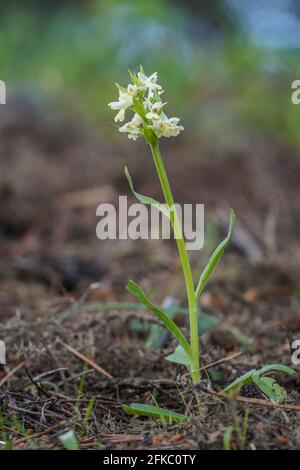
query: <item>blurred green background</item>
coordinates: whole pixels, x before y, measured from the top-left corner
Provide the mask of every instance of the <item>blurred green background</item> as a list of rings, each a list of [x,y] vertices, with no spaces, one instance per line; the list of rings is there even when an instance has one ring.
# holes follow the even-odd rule
[[[217,1],[118,0],[66,1],[13,1],[1,6],[0,27],[0,50],[1,78],[9,84],[8,93],[15,89],[46,95],[68,111],[93,124],[109,139],[115,139],[115,130],[112,124],[112,115],[106,104],[116,96],[114,82],[127,83],[127,68],[136,69],[141,63],[148,72],[158,71],[160,81],[166,89],[170,114],[180,115],[187,130],[185,137],[201,140],[202,148],[213,146],[234,147],[246,137],[259,135],[300,147],[299,108],[290,104],[291,82],[300,77],[299,49],[300,45],[300,13],[299,2],[290,0],[250,1]]]

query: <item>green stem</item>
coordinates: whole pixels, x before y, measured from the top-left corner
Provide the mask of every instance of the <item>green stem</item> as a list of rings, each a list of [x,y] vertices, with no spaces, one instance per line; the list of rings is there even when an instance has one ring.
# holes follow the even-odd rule
[[[175,238],[176,240],[185,281],[189,307],[189,313],[190,331],[192,355],[192,367],[191,374],[194,384],[198,383],[200,379],[199,366],[199,352],[198,329],[198,312],[197,303],[195,295],[193,278],[189,258],[186,249],[184,240],[181,232],[182,230],[176,210],[172,210],[171,215],[171,221],[175,234],[179,227],[181,236]],[[161,185],[165,200],[169,208],[174,209],[174,200],[165,167],[160,152],[158,142],[151,142],[150,146]]]

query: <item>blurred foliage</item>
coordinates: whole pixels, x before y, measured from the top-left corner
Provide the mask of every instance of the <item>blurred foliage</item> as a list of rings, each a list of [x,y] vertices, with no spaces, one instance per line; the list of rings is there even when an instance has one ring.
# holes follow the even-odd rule
[[[291,104],[291,82],[300,77],[298,50],[260,48],[251,43],[245,34],[229,28],[227,18],[221,35],[208,35],[206,40],[198,34],[202,26],[198,15],[191,15],[191,10],[165,0],[140,1],[130,0],[96,0],[91,2],[77,1],[71,9],[70,2],[63,2],[64,6],[55,9],[22,7],[19,2],[4,11],[0,19],[0,44],[1,78],[9,82],[9,89],[15,88],[36,93],[46,93],[72,111],[83,115],[109,133],[112,116],[106,104],[117,96],[113,81],[128,83],[127,68],[136,69],[143,63],[146,72],[158,71],[161,83],[168,89],[169,112],[181,116],[191,135],[201,139],[201,145],[232,145],[250,135],[262,135],[300,146],[299,119],[300,108]]]

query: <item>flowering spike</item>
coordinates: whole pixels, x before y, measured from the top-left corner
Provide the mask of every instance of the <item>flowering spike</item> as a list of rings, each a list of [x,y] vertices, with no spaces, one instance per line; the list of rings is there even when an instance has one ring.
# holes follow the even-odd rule
[[[140,65],[140,71],[136,74],[130,70],[128,70],[132,83],[125,88],[116,83],[119,93],[118,101],[109,103],[108,107],[119,112],[114,117],[115,122],[123,122],[125,118],[125,114],[127,110],[131,110],[134,114],[133,119],[120,127],[118,131],[127,133],[129,139],[136,140],[140,135],[144,135],[147,142],[162,137],[166,137],[177,136],[184,128],[179,124],[179,118],[168,118],[163,111],[163,107],[167,104],[161,100],[160,96],[164,91],[159,83],[157,83],[158,77],[156,71],[149,76],[145,75],[144,69]]]

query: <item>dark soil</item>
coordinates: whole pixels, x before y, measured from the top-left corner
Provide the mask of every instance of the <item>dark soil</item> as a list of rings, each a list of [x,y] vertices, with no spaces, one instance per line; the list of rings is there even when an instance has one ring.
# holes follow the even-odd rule
[[[132,297],[124,290],[129,277],[136,278],[157,303],[177,298],[183,306],[186,301],[175,249],[172,242],[152,241],[100,241],[95,237],[96,206],[102,202],[116,202],[119,194],[129,194],[123,172],[125,162],[130,168],[140,192],[160,198],[160,190],[155,178],[150,158],[143,147],[104,145],[98,135],[81,128],[68,117],[44,111],[43,105],[23,99],[0,115],[1,195],[0,339],[6,340],[8,364],[0,369],[0,441],[9,441],[15,449],[61,448],[58,436],[73,427],[82,449],[222,449],[225,429],[249,413],[246,442],[242,443],[236,433],[232,436],[231,447],[257,449],[295,449],[300,447],[300,412],[250,402],[252,398],[267,401],[254,386],[241,389],[241,395],[250,399],[245,402],[225,400],[212,394],[249,369],[272,363],[291,365],[291,342],[300,337],[299,265],[300,176],[300,158],[293,150],[259,140],[247,144],[234,154],[199,155],[183,142],[181,149],[171,144],[165,146],[166,161],[178,201],[206,203],[209,230],[204,251],[192,253],[192,263],[196,273],[200,272],[213,246],[225,233],[229,206],[237,209],[238,219],[232,242],[201,299],[202,311],[220,320],[220,325],[201,336],[201,361],[209,368],[202,372],[201,385],[193,387],[185,370],[166,361],[164,357],[175,349],[171,337],[161,335],[159,348],[148,348],[146,343],[151,327],[157,321],[149,312],[131,307]],[[126,416],[121,406],[132,402],[155,404],[186,414],[188,423],[166,425],[158,420]],[[288,377],[279,373],[274,376],[289,392],[283,404],[300,406],[299,371],[295,366],[296,374]],[[96,402],[88,421],[83,417],[92,398]],[[82,354],[94,362],[88,366],[75,352]],[[183,315],[176,318],[184,330],[187,326]],[[208,365],[228,358],[215,367]],[[93,363],[104,370],[95,370]]]

